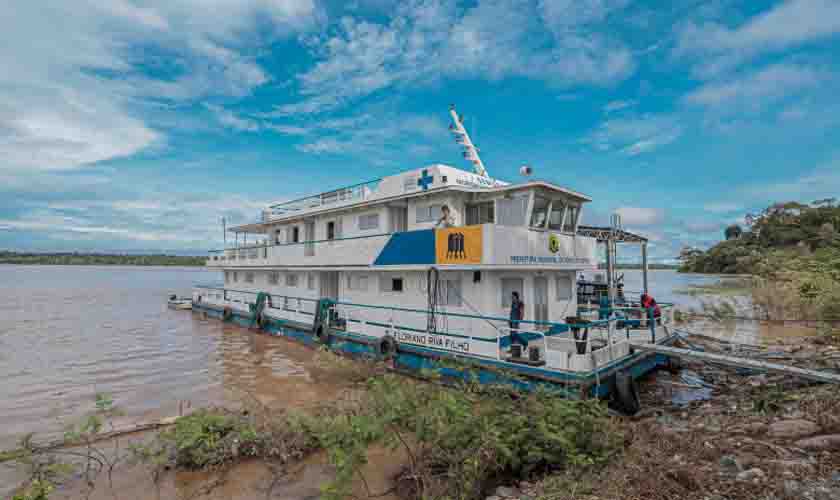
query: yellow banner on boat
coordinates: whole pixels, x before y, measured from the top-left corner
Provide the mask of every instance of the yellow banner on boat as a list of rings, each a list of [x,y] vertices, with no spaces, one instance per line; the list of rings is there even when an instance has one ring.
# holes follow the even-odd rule
[[[480,264],[482,260],[482,225],[446,228],[435,229],[436,264]]]

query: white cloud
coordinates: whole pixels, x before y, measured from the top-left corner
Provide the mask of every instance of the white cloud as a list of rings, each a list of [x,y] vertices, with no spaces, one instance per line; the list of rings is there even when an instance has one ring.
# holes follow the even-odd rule
[[[649,226],[659,224],[664,220],[664,211],[656,208],[632,207],[620,207],[614,211],[621,217],[622,224],[626,226]]]
[[[258,121],[245,117],[239,115],[229,110],[217,105],[209,104],[205,104],[205,107],[213,113],[214,113],[219,123],[228,128],[240,131],[254,132],[258,131],[262,128],[260,123]]]
[[[697,70],[698,74],[707,76],[714,75],[764,53],[777,51],[814,41],[825,40],[840,33],[840,3],[835,0],[790,0],[780,3],[768,10],[754,16],[733,29],[717,22],[688,23],[680,29],[674,53],[677,57],[694,58],[701,56]]]
[[[646,115],[639,117],[610,119],[603,122],[599,128],[592,132],[584,140],[599,151],[612,151],[616,150],[625,155],[632,156],[648,153],[673,142],[681,136],[683,128],[675,117],[668,115]]]
[[[631,100],[616,100],[608,103],[604,106],[603,111],[608,114],[622,110],[630,107],[635,105],[637,101]]]
[[[746,187],[742,190],[742,195],[757,202],[766,204],[771,202],[798,201],[806,203],[818,199],[829,197],[836,197],[840,189],[840,159],[834,159],[807,172],[796,176],[788,180],[783,180],[771,183],[758,184]]]
[[[719,108],[728,112],[759,111],[767,105],[799,92],[817,87],[828,75],[809,67],[790,64],[776,64],[762,69],[757,72],[725,81],[706,84],[685,96],[684,101],[690,104]]]
[[[453,0],[412,0],[397,7],[390,21],[382,24],[346,17],[326,36],[310,40],[311,49],[318,61],[296,79],[303,99],[279,107],[279,112],[287,114],[314,113],[335,108],[346,102],[396,86],[423,85],[444,77],[460,79],[472,78],[493,79],[515,76],[537,79],[563,86],[582,84],[608,85],[625,79],[634,69],[631,53],[620,42],[598,32],[591,24],[601,20],[600,13],[608,2],[593,0],[571,4],[567,8],[581,9],[577,21],[570,24],[567,17],[550,2],[535,3],[522,0],[485,0],[472,7],[460,9]]]
[[[0,168],[9,170],[62,169],[133,154],[166,140],[147,120],[148,104],[162,100],[188,100],[210,95],[242,96],[270,79],[254,59],[260,44],[305,28],[319,17],[313,0],[215,0],[210,3],[195,0],[149,1],[140,6],[128,0],[52,2],[47,6],[21,0],[0,3],[0,27],[7,43],[0,44],[0,163]],[[156,79],[149,76],[149,69],[166,76]]]

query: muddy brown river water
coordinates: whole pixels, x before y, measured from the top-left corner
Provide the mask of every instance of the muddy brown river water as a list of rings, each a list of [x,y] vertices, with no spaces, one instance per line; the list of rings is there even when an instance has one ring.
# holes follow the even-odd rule
[[[125,414],[121,423],[142,422],[173,415],[186,407],[238,404],[246,394],[274,408],[303,407],[333,398],[342,385],[314,363],[312,350],[278,338],[252,334],[245,329],[166,307],[166,297],[171,293],[188,295],[193,284],[217,281],[218,272],[189,268],[90,266],[0,266],[0,450],[13,448],[22,435],[33,432],[42,440],[58,437],[66,426],[92,410],[96,392],[107,393]],[[675,293],[677,289],[692,284],[709,284],[717,277],[687,276],[668,271],[653,271],[650,284],[660,302],[673,301],[688,306],[698,305],[699,298]],[[764,326],[740,323],[724,327],[718,324],[699,326],[704,332],[748,342],[759,341],[768,334]],[[289,498],[305,498],[327,473],[322,458],[303,465],[298,476],[310,479],[287,485]],[[169,478],[169,491],[189,491],[208,479],[198,476],[180,475]],[[20,477],[16,472],[0,467],[0,497],[5,497]],[[262,477],[266,472],[260,464],[245,464],[238,468],[237,480]],[[118,479],[148,493],[136,470],[124,469]],[[638,273],[627,271],[628,289],[639,279]],[[379,468],[395,465],[384,454]],[[125,498],[147,498],[138,494]],[[791,331],[784,329],[777,334],[785,335]],[[62,494],[73,496],[72,489]]]

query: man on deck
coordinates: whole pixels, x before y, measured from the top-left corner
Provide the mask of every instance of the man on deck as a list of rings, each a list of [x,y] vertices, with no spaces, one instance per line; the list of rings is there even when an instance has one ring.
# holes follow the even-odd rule
[[[517,330],[519,325],[519,321],[524,320],[524,303],[520,299],[519,293],[513,290],[511,300],[511,306],[509,320],[511,344],[517,343],[525,347],[526,343],[519,335]]]
[[[659,306],[653,297],[646,293],[643,293],[640,298],[641,306],[646,311],[645,315],[647,316],[650,314],[650,310],[653,309],[653,317],[658,320],[661,316],[661,310]]]

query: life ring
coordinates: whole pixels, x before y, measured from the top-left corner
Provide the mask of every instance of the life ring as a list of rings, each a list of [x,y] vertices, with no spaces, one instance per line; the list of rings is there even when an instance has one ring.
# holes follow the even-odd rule
[[[616,373],[613,388],[612,397],[618,408],[621,412],[627,415],[635,415],[640,410],[641,406],[637,385],[635,379],[627,372]]]
[[[377,352],[382,358],[386,359],[390,359],[396,354],[397,350],[397,343],[395,339],[390,335],[386,335],[379,340],[377,344]]]
[[[225,306],[222,313],[222,318],[224,321],[228,321],[232,319],[233,314],[232,310],[229,306]]]

